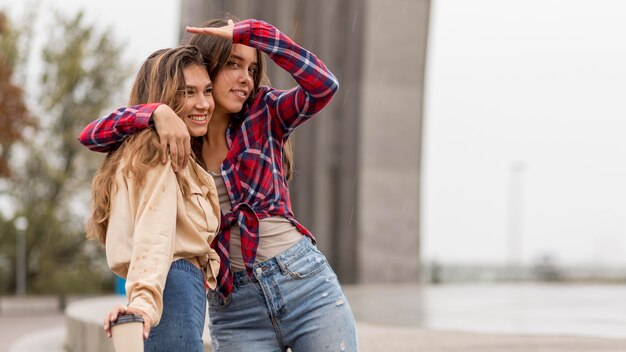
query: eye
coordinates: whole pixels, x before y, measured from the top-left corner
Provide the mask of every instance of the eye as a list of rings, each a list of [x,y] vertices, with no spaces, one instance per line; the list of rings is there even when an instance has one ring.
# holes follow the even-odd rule
[[[208,96],[212,94],[212,87],[209,87],[205,88],[204,92],[203,92],[205,96]]]
[[[182,88],[177,90],[177,94],[182,96],[186,98],[186,97],[191,96],[194,94],[193,90]]]
[[[256,75],[258,71],[258,67],[250,67],[249,70],[248,69],[250,75],[255,76],[256,76]]]
[[[237,62],[233,61],[228,61],[227,64],[230,67],[236,68],[240,66],[239,65]]]

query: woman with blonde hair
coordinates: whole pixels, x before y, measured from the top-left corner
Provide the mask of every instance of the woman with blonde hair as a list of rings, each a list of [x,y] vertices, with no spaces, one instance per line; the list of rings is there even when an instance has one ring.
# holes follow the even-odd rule
[[[219,228],[219,205],[214,180],[192,157],[187,167],[174,174],[169,159],[166,164],[160,163],[159,138],[155,130],[148,128],[126,139],[120,148],[108,154],[93,179],[92,211],[87,228],[87,238],[99,241],[105,246],[107,261],[113,273],[126,279],[126,290],[128,305],[113,308],[105,317],[104,329],[111,338],[111,324],[122,314],[139,314],[144,320],[145,351],[204,351],[202,339],[206,309],[205,284],[214,289],[219,268],[219,256],[210,246]],[[195,46],[183,46],[157,51],[146,60],[137,74],[131,94],[130,104],[166,104],[174,109],[192,137],[204,136],[214,108],[212,84],[200,53]]]

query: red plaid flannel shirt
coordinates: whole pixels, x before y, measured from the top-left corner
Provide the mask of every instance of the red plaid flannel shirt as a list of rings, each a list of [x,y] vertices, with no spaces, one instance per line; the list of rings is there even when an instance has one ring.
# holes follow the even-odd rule
[[[338,89],[338,80],[315,55],[299,46],[270,24],[257,20],[247,20],[234,24],[233,42],[250,46],[265,52],[273,61],[292,75],[299,85],[289,90],[279,90],[265,86],[260,88],[251,104],[233,117],[226,133],[226,139],[230,150],[220,168],[233,208],[222,216],[220,232],[212,245],[220,255],[221,261],[217,290],[226,298],[232,290],[232,275],[229,258],[230,228],[234,223],[241,227],[241,249],[247,272],[251,277],[259,240],[259,219],[275,216],[284,216],[303,234],[313,239],[312,234],[295,220],[291,208],[288,188],[283,169],[283,146],[292,131],[327,105]],[[109,152],[116,149],[127,136],[149,126],[151,114],[159,104],[147,104],[120,109],[89,124],[79,136],[80,142],[92,151]],[[201,161],[202,138],[195,138],[192,142],[193,150]]]

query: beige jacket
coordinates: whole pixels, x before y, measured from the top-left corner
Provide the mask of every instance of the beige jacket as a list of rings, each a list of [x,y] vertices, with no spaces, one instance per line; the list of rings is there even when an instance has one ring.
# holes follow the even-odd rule
[[[115,180],[117,191],[113,194],[111,202],[111,212],[106,237],[106,255],[109,266],[114,273],[126,279],[126,289],[129,307],[139,308],[151,317],[153,325],[159,324],[163,309],[163,292],[170,265],[173,261],[184,258],[197,259],[202,268],[206,266],[205,275],[210,287],[214,289],[219,268],[219,258],[217,253],[209,247],[219,228],[220,210],[215,184],[211,176],[195,162],[191,161],[186,169],[180,172],[189,182],[192,194],[190,198],[184,198],[178,184],[170,162],[164,165],[160,163],[148,172],[140,188],[135,178],[123,176],[122,166],[118,167]]]

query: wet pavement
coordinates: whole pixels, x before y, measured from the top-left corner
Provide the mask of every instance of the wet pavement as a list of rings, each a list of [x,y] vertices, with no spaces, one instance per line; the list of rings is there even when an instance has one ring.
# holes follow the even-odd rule
[[[544,335],[561,335],[618,338],[626,338],[626,285],[510,284],[506,285],[500,284],[440,285],[432,286],[404,285],[392,284],[391,289],[385,285],[362,285],[345,288],[357,321],[396,326],[416,327],[435,330],[455,330],[472,332]]]
[[[434,352],[473,351],[509,352],[513,351],[626,352],[626,285],[565,285],[527,284],[444,285],[434,286],[394,285],[368,285],[346,286],[345,290],[357,320],[361,351],[430,351]],[[26,301],[4,296],[0,301],[0,352],[62,352],[64,318],[50,299],[36,298]]]

